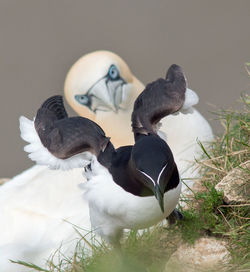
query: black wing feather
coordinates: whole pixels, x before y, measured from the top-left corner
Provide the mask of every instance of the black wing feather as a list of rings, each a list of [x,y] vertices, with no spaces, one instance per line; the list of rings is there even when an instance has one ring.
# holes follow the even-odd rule
[[[49,110],[51,113],[55,113],[54,114],[58,120],[61,119],[68,117],[68,115],[64,107],[63,100],[62,96],[58,95],[54,96],[53,96],[48,99],[42,104],[41,108]]]
[[[182,68],[174,64],[169,69],[166,76],[166,80],[161,78],[147,85],[144,91],[139,95],[134,104],[134,107],[132,115],[132,126],[135,136],[139,134],[156,134],[156,129],[155,125],[164,117],[179,110],[182,106],[185,100],[186,82],[185,76],[182,70]]]
[[[104,151],[110,139],[106,137],[104,131],[94,122],[86,118],[80,117],[68,117],[64,107],[62,97],[60,96],[55,96],[46,100],[38,111],[35,120],[35,127],[41,141],[44,146],[56,157],[62,159],[66,159],[77,154],[88,151],[98,156],[101,151]]]

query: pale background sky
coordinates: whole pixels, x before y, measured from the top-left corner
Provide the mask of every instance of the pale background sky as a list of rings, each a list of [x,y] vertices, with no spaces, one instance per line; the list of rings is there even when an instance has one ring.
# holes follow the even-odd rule
[[[250,60],[250,0],[188,0],[156,1],[149,0],[127,1],[109,0],[101,1],[83,0],[0,0],[0,123],[1,127],[0,150],[0,177],[10,177],[33,165],[23,150],[24,143],[19,136],[18,119],[21,114],[30,118],[34,115],[38,107],[49,96],[55,94],[62,94],[64,79],[71,65],[82,55],[95,50],[104,49],[113,51],[121,56],[129,65],[134,74],[145,83],[149,82],[165,74],[167,67],[173,63],[177,63],[184,68],[190,87],[200,95],[200,102],[197,107],[211,122],[216,133],[220,129],[209,112],[216,109],[209,104],[214,105],[218,108],[226,108],[234,106],[241,93],[249,88],[249,80],[244,69],[244,63]]]

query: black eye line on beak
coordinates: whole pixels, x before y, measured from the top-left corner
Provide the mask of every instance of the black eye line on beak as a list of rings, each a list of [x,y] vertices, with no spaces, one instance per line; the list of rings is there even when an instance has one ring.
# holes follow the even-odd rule
[[[126,84],[128,83],[122,78],[120,76],[119,79],[115,80],[108,79],[110,78],[107,76],[103,77],[106,79],[105,82],[105,84],[108,90],[108,82],[111,81],[112,82],[121,80],[119,81],[121,81],[120,85],[118,85],[115,87],[115,91],[121,86],[125,85]]]
[[[90,94],[91,91],[97,83],[98,84],[101,80],[105,79],[105,83],[107,90],[109,90],[108,83],[110,81],[112,82],[121,80],[121,84],[116,86],[115,88],[115,92],[119,87],[124,85],[128,83],[121,77],[120,76],[119,71],[115,65],[113,64],[112,64],[109,69],[108,73],[104,76],[95,82],[88,90],[86,94],[79,95],[75,95],[75,100],[82,105],[86,106],[87,107],[96,114],[97,110],[103,111],[107,112],[105,111],[114,110],[110,108],[106,110],[102,109],[97,109],[99,108],[93,109],[91,108],[92,104],[92,97],[94,97],[98,100],[103,101],[95,95],[94,94]],[[110,71],[111,67],[113,69],[115,68],[117,72],[117,76],[113,78],[110,75]],[[89,99],[88,100],[86,103],[82,103],[79,101],[79,97],[82,97],[80,96],[84,96]],[[116,109],[116,114],[118,111],[118,109],[120,109],[119,105],[114,105]]]
[[[76,101],[82,105],[86,106],[87,107],[92,111],[95,113],[96,113],[96,108],[95,110],[91,109],[92,101],[92,99],[91,99],[93,96],[97,98],[98,99],[97,97],[92,94],[90,94],[91,91],[93,87],[97,84],[102,80],[106,77],[105,76],[101,78],[94,83],[88,90],[86,94],[76,95],[74,97]],[[85,104],[81,103],[78,98],[82,96],[86,97],[88,98],[88,102]]]
[[[103,78],[105,78],[105,82],[106,86],[109,81],[112,81],[110,82],[119,81],[120,80],[122,85],[123,85],[127,83],[122,77],[120,77],[114,80],[109,78],[109,76],[107,75]]]
[[[95,113],[98,111],[96,110],[100,111],[107,112],[110,111],[108,109],[106,110],[102,109],[97,109],[97,108],[93,110],[94,109],[89,108]],[[90,96],[91,98],[94,97],[98,100],[102,102],[102,100],[98,97],[92,94]]]
[[[110,66],[108,73],[103,77],[106,78],[106,86],[109,80],[110,81],[116,81],[120,80],[122,81],[121,85],[124,85],[128,83],[120,76],[120,73],[117,67],[113,64]],[[117,75],[115,78],[112,78],[110,75],[110,69],[114,67],[115,69],[116,67]]]
[[[123,78],[119,76],[119,77],[116,78],[118,79],[111,79],[109,75],[107,74],[105,77],[105,84],[108,91],[109,91],[108,81],[109,82],[121,81],[121,83],[115,87],[115,91],[114,96],[116,95],[116,92],[118,88],[123,86],[124,85],[128,83],[123,79]],[[116,110],[110,109],[116,113],[118,113],[118,110],[123,108],[118,105],[114,105],[115,109]]]
[[[98,80],[90,87],[85,95],[90,96],[89,94],[96,84],[97,84],[102,80],[107,77],[105,76],[104,76]]]
[[[106,112],[109,110],[101,109],[93,109],[91,108],[92,104],[92,97],[96,98],[96,99],[101,101],[102,100],[93,94],[89,94],[91,95],[85,94],[87,95],[75,95],[75,99],[76,99],[78,103],[87,107],[92,111],[95,113],[97,112],[97,110]],[[84,96],[88,98],[88,102],[85,104],[82,103],[76,98],[80,96]]]

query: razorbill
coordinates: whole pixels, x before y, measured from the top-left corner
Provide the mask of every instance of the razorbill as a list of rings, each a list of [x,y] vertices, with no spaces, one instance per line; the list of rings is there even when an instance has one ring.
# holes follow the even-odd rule
[[[22,134],[36,133],[31,138],[23,137],[31,143],[24,148],[29,154],[30,158],[40,164],[46,165],[53,169],[67,170],[73,168],[85,168],[84,174],[88,181],[84,185],[85,192],[84,196],[89,203],[90,217],[92,229],[109,242],[114,243],[118,242],[124,229],[140,229],[148,227],[160,221],[172,213],[178,202],[181,191],[181,183],[172,152],[166,142],[158,136],[158,129],[157,124],[164,116],[175,113],[184,108],[189,98],[189,94],[186,90],[186,81],[182,69],[176,65],[172,65],[167,72],[166,79],[159,79],[147,85],[144,91],[139,95],[134,104],[132,115],[132,129],[135,141],[134,145],[123,146],[115,149],[109,137],[107,137],[101,127],[94,122],[84,117],[68,117],[63,105],[62,96],[54,96],[45,101],[38,111],[35,119],[33,132],[23,129]],[[21,124],[26,122],[23,116],[20,120]]]

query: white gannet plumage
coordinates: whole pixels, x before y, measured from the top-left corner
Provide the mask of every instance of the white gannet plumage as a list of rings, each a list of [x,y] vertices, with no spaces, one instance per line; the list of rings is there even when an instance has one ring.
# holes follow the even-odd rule
[[[69,255],[73,253],[76,243],[69,242],[79,240],[79,235],[73,228],[72,224],[86,230],[90,230],[89,212],[88,205],[83,198],[83,189],[79,186],[84,180],[81,169],[76,169],[66,172],[59,170],[51,170],[44,166],[36,165],[28,169],[0,187],[0,214],[1,218],[0,231],[0,252],[4,252],[4,256],[0,254],[0,267],[6,267],[5,272],[17,271],[16,265],[6,262],[6,258],[15,260],[20,259],[42,265],[48,257],[56,251],[60,246],[65,244],[65,250]],[[78,60],[71,68],[65,82],[65,95],[68,102],[77,113],[93,120],[107,132],[116,147],[125,144],[133,143],[133,135],[130,126],[133,103],[140,92],[144,89],[144,85],[133,75],[125,62],[114,53],[106,51],[98,51],[87,55]],[[172,151],[181,176],[192,177],[197,175],[190,166],[190,160],[193,164],[194,157],[199,157],[200,148],[197,143],[197,138],[201,141],[210,141],[213,137],[212,131],[208,123],[196,109],[190,106],[188,114],[182,113],[161,119],[161,130],[167,137],[169,145]],[[79,103],[82,99],[81,95],[86,95],[89,90],[92,98],[92,109]],[[119,78],[107,82],[107,76],[110,71],[113,64],[119,72]],[[117,97],[114,90],[120,88],[119,94]],[[18,271],[22,271],[22,267],[18,266]],[[27,271],[26,267],[23,271]]]

